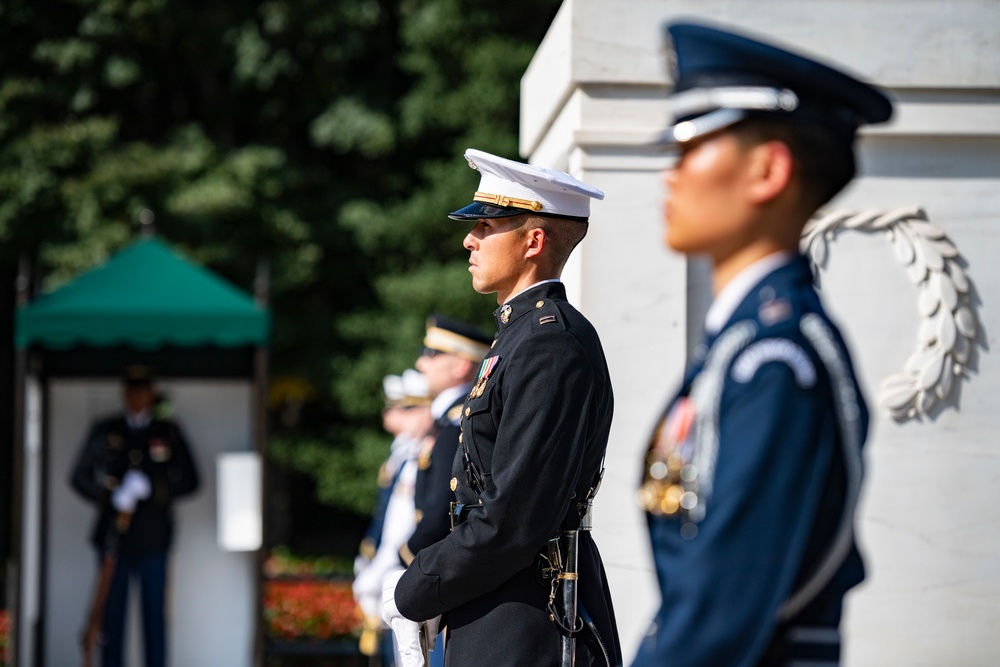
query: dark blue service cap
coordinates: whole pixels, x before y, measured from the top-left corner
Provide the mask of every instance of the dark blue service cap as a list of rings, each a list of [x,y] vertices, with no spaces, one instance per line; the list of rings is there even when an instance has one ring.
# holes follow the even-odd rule
[[[816,124],[851,140],[860,125],[885,122],[892,116],[892,105],[886,95],[871,85],[820,62],[746,36],[706,25],[679,22],[665,24],[665,38],[673,71],[674,89],[670,97],[672,118],[670,127],[660,140],[666,144],[678,144],[720,130],[748,117],[773,117]]]

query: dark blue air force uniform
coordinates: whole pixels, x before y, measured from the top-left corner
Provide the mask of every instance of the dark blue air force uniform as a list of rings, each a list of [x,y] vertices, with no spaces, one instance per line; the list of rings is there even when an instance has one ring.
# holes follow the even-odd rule
[[[670,429],[669,418],[680,419],[677,401],[692,400],[695,420],[688,434],[688,446],[715,447],[714,474],[709,495],[700,487],[697,502],[705,502],[704,515],[648,513],[647,517],[663,601],[634,665],[719,666],[786,664],[792,657],[836,660],[839,648],[838,631],[843,593],[863,580],[864,568],[853,538],[852,519],[861,473],[860,447],[867,431],[868,417],[843,341],[821,307],[806,260],[800,258],[772,272],[749,293],[720,334],[707,339],[707,351],[690,363],[682,388],[666,409],[657,430]],[[703,456],[701,474],[708,474],[712,456]],[[681,480],[681,489],[695,488]]]
[[[495,312],[499,331],[461,414],[461,443],[453,470],[452,486],[462,507],[454,529],[445,539],[422,548],[399,582],[394,596],[400,612],[409,619],[424,620],[441,614],[447,626],[447,665],[526,665],[555,667],[559,664],[560,635],[547,610],[550,585],[543,577],[541,557],[549,539],[580,524],[577,502],[586,498],[601,469],[612,418],[613,396],[606,361],[596,332],[587,320],[566,301],[562,283],[545,283],[524,291]],[[589,531],[579,532],[579,599],[593,626],[577,636],[577,665],[618,665],[621,661],[612,605],[600,556]]]
[[[862,475],[862,446],[868,430],[868,415],[844,341],[822,307],[806,260],[791,254],[783,265],[779,254],[760,261],[757,285],[751,266],[727,284],[745,296],[719,332],[712,332],[688,367],[682,386],[660,417],[650,440],[637,499],[646,512],[662,604],[635,658],[634,666],[728,667],[836,665],[840,654],[839,628],[844,594],[865,577],[853,524]],[[673,64],[672,123],[662,143],[685,145],[755,118],[759,128],[786,127],[802,145],[790,141],[797,171],[812,160],[830,165],[822,178],[796,171],[791,178],[802,186],[803,206],[816,207],[851,179],[854,171],[853,142],[859,125],[889,120],[893,105],[881,91],[837,69],[746,36],[705,25],[677,23],[665,27]]]

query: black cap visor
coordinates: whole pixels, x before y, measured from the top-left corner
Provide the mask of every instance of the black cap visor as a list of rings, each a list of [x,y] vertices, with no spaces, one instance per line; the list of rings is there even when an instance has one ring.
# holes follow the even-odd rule
[[[447,215],[454,220],[471,220],[486,219],[510,217],[533,212],[526,209],[513,207],[503,207],[480,202],[474,202]]]
[[[484,219],[493,219],[511,217],[524,214],[530,214],[539,216],[564,219],[587,223],[590,219],[586,217],[564,215],[539,211],[534,211],[513,207],[503,207],[477,202],[473,203],[449,214],[448,217],[454,220],[465,221]]]

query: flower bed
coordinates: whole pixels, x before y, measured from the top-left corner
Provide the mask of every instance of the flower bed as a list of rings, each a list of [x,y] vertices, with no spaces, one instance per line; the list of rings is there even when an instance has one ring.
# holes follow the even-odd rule
[[[9,613],[5,610],[0,609],[0,667],[7,667],[10,660],[9,649],[9,636],[11,627]]]
[[[264,595],[264,612],[266,632],[270,638],[280,640],[329,640],[360,636],[362,617],[355,603],[349,581],[316,579],[284,580],[266,580]]]

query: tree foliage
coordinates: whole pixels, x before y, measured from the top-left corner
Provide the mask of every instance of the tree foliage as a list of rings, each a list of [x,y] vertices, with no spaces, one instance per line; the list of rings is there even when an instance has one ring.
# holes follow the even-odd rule
[[[320,496],[327,502],[362,513],[371,506],[375,466],[387,452],[388,438],[378,431],[382,376],[413,365],[427,314],[436,311],[491,327],[493,300],[471,291],[462,239],[467,229],[443,215],[466,202],[478,179],[460,156],[467,146],[515,156],[519,79],[559,6],[558,0],[227,0],[205,4],[143,0],[0,1],[0,262],[9,266],[23,255],[32,259],[50,289],[101,262],[135,238],[142,211],[154,211],[158,233],[182,251],[247,289],[260,259],[270,262],[274,329],[272,363],[275,375],[301,377],[315,389],[315,401],[299,422],[275,426],[274,449],[281,461],[316,474]]]

